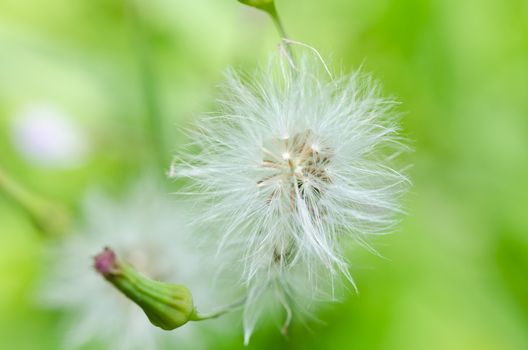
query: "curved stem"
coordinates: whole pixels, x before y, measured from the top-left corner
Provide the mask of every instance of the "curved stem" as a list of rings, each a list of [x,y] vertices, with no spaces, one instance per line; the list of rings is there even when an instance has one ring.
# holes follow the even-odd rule
[[[276,8],[275,4],[273,3],[270,7],[266,9],[266,11],[270,16],[271,17],[274,24],[281,39],[284,39],[288,40],[289,38],[286,32],[283,24]],[[286,53],[292,63],[295,61],[293,52],[291,48],[287,43],[285,46]]]
[[[199,313],[196,309],[194,313],[189,320],[195,321],[199,321],[211,319],[219,317],[227,313],[235,310],[244,305],[246,301],[246,297],[244,297],[234,302],[209,313]]]
[[[272,18],[274,23],[281,38],[288,39],[288,35],[287,35],[281,20],[276,9],[276,7],[274,7],[268,12]]]

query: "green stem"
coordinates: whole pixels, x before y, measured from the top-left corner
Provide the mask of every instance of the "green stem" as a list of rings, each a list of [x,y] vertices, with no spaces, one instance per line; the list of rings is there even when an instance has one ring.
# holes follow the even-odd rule
[[[231,304],[224,306],[220,308],[219,309],[209,313],[199,313],[199,312],[195,310],[190,320],[195,321],[199,321],[211,319],[219,317],[225,314],[235,310],[239,308],[244,305],[246,299],[245,297],[236,301]]]
[[[267,11],[272,18],[273,21],[277,29],[278,33],[281,38],[288,39],[288,35],[287,35],[277,10],[275,5],[271,6],[273,7],[270,7],[268,11]]]
[[[159,96],[158,86],[156,76],[154,71],[147,40],[145,37],[143,24],[140,17],[133,0],[128,1],[129,14],[131,25],[131,31],[132,35],[139,68],[139,75],[143,97],[146,109],[146,113],[150,142],[159,166],[164,168],[166,166],[165,139],[163,131],[163,118],[158,96]]]
[[[286,42],[288,39],[288,35],[287,35],[279,15],[274,0],[237,0],[240,2],[248,6],[250,6],[265,12],[271,17],[280,37]],[[295,63],[293,52],[287,42],[284,46],[289,59],[293,65],[294,61]]]
[[[273,22],[281,39],[289,39],[275,5],[273,2],[270,6],[265,8],[264,11],[268,13],[272,19]],[[286,53],[291,61],[291,62],[295,62],[294,55],[292,50],[289,44],[285,44],[287,45],[284,45],[286,52]]]
[[[0,192],[4,192],[8,198],[24,211],[25,211],[38,229],[47,234],[55,235],[62,234],[69,228],[71,219],[66,210],[62,207],[49,202],[37,196],[32,193],[10,176],[7,173],[1,166],[0,169]]]

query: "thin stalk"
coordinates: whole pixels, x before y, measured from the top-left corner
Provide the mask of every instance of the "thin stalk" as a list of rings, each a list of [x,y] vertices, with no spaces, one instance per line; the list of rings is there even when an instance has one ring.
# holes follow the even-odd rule
[[[143,24],[139,13],[133,0],[128,1],[128,11],[131,24],[131,31],[139,72],[140,84],[146,110],[146,122],[148,126],[148,136],[152,148],[159,166],[163,168],[166,166],[166,151],[165,139],[163,131],[163,115],[158,96],[159,96],[158,84],[154,70],[148,46],[148,41],[145,37]]]
[[[191,317],[192,322],[193,321],[198,321],[207,320],[219,317],[225,314],[235,310],[243,306],[246,300],[246,298],[244,297],[234,302],[209,313],[200,313],[196,311],[195,312]]]
[[[270,16],[271,17],[274,24],[281,39],[285,39],[288,40],[289,38],[286,32],[283,24],[274,3],[273,2],[270,6],[265,9],[265,10]],[[289,58],[292,63],[296,61],[295,60],[293,52],[289,44],[287,42],[284,46],[287,54]]]
[[[32,193],[12,177],[8,175],[4,169],[0,166],[0,192],[3,192],[10,200],[27,214],[38,229],[47,234],[54,235],[63,234],[69,228],[71,220],[66,210],[61,206],[47,201]]]

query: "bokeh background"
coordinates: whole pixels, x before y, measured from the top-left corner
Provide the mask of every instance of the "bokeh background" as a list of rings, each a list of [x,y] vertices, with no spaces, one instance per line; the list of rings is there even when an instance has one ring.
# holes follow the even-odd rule
[[[258,330],[249,349],[310,349],[499,350],[528,349],[528,1],[518,0],[276,0],[290,37],[316,47],[333,65],[347,71],[361,66],[383,82],[385,93],[402,101],[404,134],[413,141],[414,152],[405,160],[414,165],[410,172],[414,185],[406,200],[407,215],[397,232],[373,242],[383,258],[358,249],[351,253],[352,269],[360,294],[350,293],[343,303],[330,305],[317,316],[324,322],[310,324],[310,330],[295,324],[287,340],[272,326]],[[252,69],[276,49],[278,38],[268,17],[233,0],[137,0],[132,11],[130,0],[1,0],[0,5],[0,166],[28,188],[77,212],[84,190],[95,185],[117,193],[147,165],[167,171],[171,152],[186,142],[180,130],[201,112],[214,108],[215,87],[221,82],[223,70],[230,65]],[[43,311],[34,305],[35,282],[42,272],[42,249],[48,239],[37,231],[22,211],[0,193],[0,349],[58,349],[61,343],[60,312]],[[214,338],[215,349],[243,349],[241,330],[238,336]],[[157,156],[156,131],[148,116],[160,114],[166,152]]]

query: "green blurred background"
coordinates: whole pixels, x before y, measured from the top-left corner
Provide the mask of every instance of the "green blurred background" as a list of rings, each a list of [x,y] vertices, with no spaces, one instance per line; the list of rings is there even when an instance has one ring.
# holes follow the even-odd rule
[[[249,349],[483,349],[528,349],[528,1],[520,0],[278,0],[277,4],[290,37],[315,47],[345,72],[361,66],[383,82],[386,93],[402,101],[404,134],[413,140],[414,152],[408,156],[414,185],[406,200],[408,214],[397,233],[377,239],[374,245],[385,259],[358,249],[351,254],[352,268],[360,294],[350,293],[344,303],[331,305],[319,315],[323,324],[311,324],[311,330],[295,324],[289,338],[284,340],[273,326],[257,331]],[[230,65],[252,69],[276,49],[278,39],[269,18],[232,0],[137,0],[137,15],[130,11],[130,4],[122,0],[1,0],[0,5],[0,165],[34,191],[77,210],[83,192],[95,184],[117,192],[126,180],[136,177],[144,166],[156,164],[147,115],[158,105],[168,150],[174,150],[185,141],[179,129],[200,113],[214,108],[215,87],[221,82],[223,70]],[[16,206],[0,194],[0,349],[57,349],[61,340],[58,324],[60,314],[41,311],[33,304],[34,286],[40,272],[44,239]],[[74,120],[86,135],[89,151],[76,166],[53,166],[29,160],[16,147],[13,134],[14,119],[33,106],[51,106]],[[218,349],[244,348],[240,337],[215,340]],[[168,169],[170,153],[159,167],[160,173]]]

